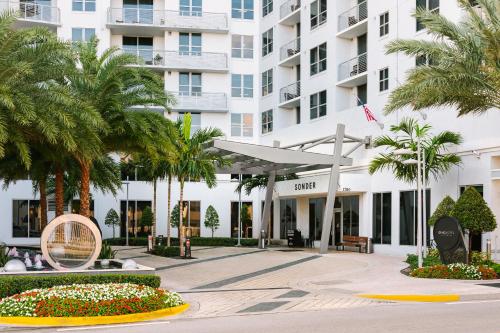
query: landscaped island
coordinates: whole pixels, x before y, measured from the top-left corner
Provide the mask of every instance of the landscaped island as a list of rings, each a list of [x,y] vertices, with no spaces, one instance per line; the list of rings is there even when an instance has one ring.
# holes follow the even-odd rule
[[[112,283],[110,284],[80,284],[56,286],[49,288],[28,290],[0,300],[0,317],[82,317],[113,316],[133,314],[148,313],[160,310],[182,306],[184,302],[180,296],[176,293],[157,288],[141,285],[126,283]]]

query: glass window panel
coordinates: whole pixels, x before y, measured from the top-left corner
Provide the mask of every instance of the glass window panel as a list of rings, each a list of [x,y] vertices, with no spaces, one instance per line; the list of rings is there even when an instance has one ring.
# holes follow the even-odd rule
[[[72,41],[82,41],[83,37],[83,32],[81,28],[72,28]]]
[[[24,237],[28,237],[29,221],[29,200],[13,200],[13,232],[12,236],[15,238]]]

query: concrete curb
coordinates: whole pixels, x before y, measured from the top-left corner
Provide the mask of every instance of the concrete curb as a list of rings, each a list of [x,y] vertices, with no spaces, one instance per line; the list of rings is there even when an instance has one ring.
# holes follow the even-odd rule
[[[0,324],[5,325],[30,326],[88,326],[114,324],[120,324],[138,322],[142,321],[158,319],[163,317],[176,315],[185,311],[189,308],[189,304],[184,304],[179,306],[146,313],[129,314],[125,315],[109,316],[83,317],[0,317]]]
[[[415,294],[401,294],[397,295],[393,294],[361,294],[357,297],[385,300],[394,301],[419,302],[456,302],[460,300],[460,295],[456,294],[427,295],[419,294],[421,295]]]

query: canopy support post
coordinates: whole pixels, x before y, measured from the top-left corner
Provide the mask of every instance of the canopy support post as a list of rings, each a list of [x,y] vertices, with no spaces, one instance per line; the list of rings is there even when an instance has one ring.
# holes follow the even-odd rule
[[[264,206],[264,210],[262,214],[261,227],[259,231],[259,248],[265,248],[266,234],[261,232],[264,230],[267,234],[270,219],[272,198],[275,183],[276,171],[271,171],[268,176]]]
[[[337,128],[333,154],[334,158],[330,174],[329,184],[327,198],[325,208],[322,230],[320,248],[320,254],[325,254],[328,252],[329,242],[333,221],[334,207],[335,199],[339,181],[340,163],[342,155],[342,151],[345,132],[345,124],[338,124]],[[333,239],[333,243],[335,244],[335,239]]]

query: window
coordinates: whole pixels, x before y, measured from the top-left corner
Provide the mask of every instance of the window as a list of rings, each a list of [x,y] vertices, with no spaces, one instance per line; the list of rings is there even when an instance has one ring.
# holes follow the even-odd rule
[[[391,244],[391,234],[392,212],[391,214],[392,204],[391,202],[392,198],[392,193],[373,193],[373,211],[372,215],[373,221],[373,242],[377,244]]]
[[[470,187],[474,187],[481,195],[482,196],[484,197],[484,186],[482,185],[462,185],[459,187],[460,193],[460,195],[462,195],[466,189]]]
[[[343,235],[355,236],[359,236],[359,196],[347,196],[341,198],[342,202],[343,218]]]
[[[123,50],[125,53],[129,53],[137,56],[143,60],[147,64],[152,64],[153,60],[153,38],[149,37],[131,37],[123,36],[122,41],[123,39]]]
[[[180,15],[183,16],[202,16],[202,0],[180,0]]]
[[[416,7],[418,8],[425,9],[434,13],[439,13],[439,0],[416,0]],[[423,24],[417,19],[416,24],[416,30],[419,31],[425,28]]]
[[[379,25],[380,37],[387,35],[389,32],[389,12],[385,12],[379,16]]]
[[[88,42],[94,35],[95,37],[95,29],[93,28],[72,28],[72,40],[73,42],[82,41]]]
[[[262,73],[262,96],[267,96],[267,95],[272,93],[273,91],[273,70],[271,69],[268,70]]]
[[[253,137],[253,114],[249,113],[231,113],[231,136],[236,137]]]
[[[249,98],[253,97],[253,75],[232,74],[232,97],[242,97]]]
[[[75,11],[80,11],[95,12],[96,10],[96,0],[73,0],[72,3],[72,10]]]
[[[362,106],[363,104],[367,104],[367,84],[362,84],[364,85],[357,86],[357,104],[358,106]]]
[[[326,116],[327,112],[327,90],[314,94],[313,93],[310,97],[310,119],[315,119],[321,117]]]
[[[125,23],[142,24],[153,24],[153,0],[123,0],[123,20]]]
[[[379,71],[379,91],[381,92],[385,91],[389,89],[389,68],[385,68],[380,70]]]
[[[280,239],[287,239],[287,231],[292,231],[296,229],[296,223],[297,221],[296,216],[297,208],[296,199],[286,199],[284,200],[280,200]]]
[[[262,115],[261,124],[261,130],[262,134],[264,134],[272,132],[273,128],[273,110],[270,110],[262,112],[261,117]]]
[[[269,14],[273,11],[273,0],[263,0],[262,10],[263,12],[263,17],[264,17]]]
[[[400,245],[416,245],[417,229],[417,191],[413,190],[414,191],[406,191],[400,192]],[[430,207],[431,191],[428,189],[426,193],[426,211],[427,215],[422,223],[425,223],[429,219],[431,211]],[[427,240],[429,246],[430,236],[430,228],[427,228]]]
[[[201,129],[201,113],[190,113],[191,115],[191,136],[199,130]],[[179,119],[183,120],[185,113],[179,113]]]
[[[72,200],[71,205],[71,212],[74,214],[78,214],[80,210],[80,200]],[[89,208],[91,217],[95,217],[95,204],[94,200],[91,199],[90,202],[90,206]],[[66,212],[66,207],[65,210]]]
[[[431,66],[435,64],[436,63],[430,56],[423,54],[425,55],[420,55],[416,57],[416,61],[415,62],[417,67],[420,66]]]
[[[238,58],[253,59],[253,36],[249,35],[232,35],[232,58]]]
[[[310,74],[311,76],[319,73],[326,70],[327,68],[327,43],[324,43],[310,50]]]
[[[128,231],[129,237],[140,236],[146,236],[149,232],[149,227],[142,227],[140,222],[142,218],[143,212],[147,206],[151,208],[151,201],[142,201],[128,200],[128,213],[127,210],[127,201],[123,199],[120,203],[120,217],[121,223],[120,234],[121,238],[126,236],[127,226],[127,214],[128,216]]]
[[[321,25],[326,22],[327,18],[327,0],[317,0],[311,3],[310,11],[311,29],[313,29]]]
[[[41,215],[40,200],[13,200],[13,209],[12,232],[12,237],[17,238],[21,238],[40,237],[41,231]]]
[[[262,56],[265,56],[273,51],[273,30],[272,28],[262,34]]]
[[[183,218],[183,225],[189,229],[186,231],[190,237],[200,237],[201,206],[201,201],[183,201],[183,210],[182,214]]]
[[[202,49],[201,33],[179,33],[179,53],[182,55],[200,56]]]
[[[253,20],[254,18],[254,1],[252,0],[232,0],[232,18]]]
[[[179,75],[179,94],[183,96],[201,96],[202,90],[201,73],[194,73],[180,72]]]
[[[253,204],[250,200],[250,202],[242,202],[241,209],[241,220],[240,218],[242,230],[241,235],[242,238],[252,238],[252,232],[253,210]],[[238,237],[238,220],[239,202],[231,202],[231,237],[236,238]]]

